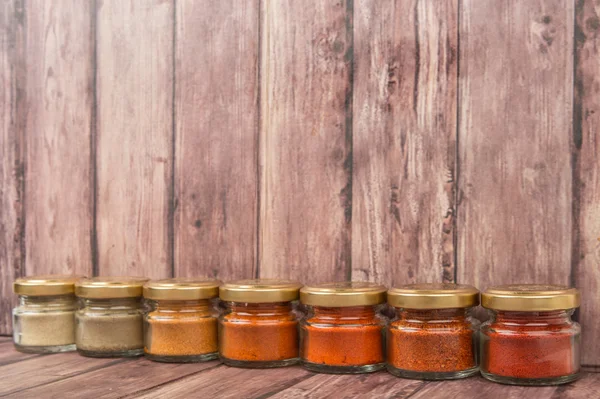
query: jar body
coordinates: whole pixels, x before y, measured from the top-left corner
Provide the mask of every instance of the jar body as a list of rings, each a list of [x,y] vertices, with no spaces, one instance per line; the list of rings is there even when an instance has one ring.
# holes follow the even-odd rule
[[[298,336],[298,320],[293,310],[291,302],[267,303],[253,303],[225,302],[226,310],[219,318],[219,356],[224,364],[236,367],[261,368],[281,367],[295,364],[299,361]]]
[[[385,365],[385,328],[388,320],[378,312],[378,306],[335,307],[308,306],[308,316],[301,322],[301,355],[304,366],[308,369],[315,372],[348,374],[373,372],[382,369]]]
[[[130,357],[143,355],[144,349],[143,334],[142,305],[141,298],[120,298],[102,299],[80,298],[79,309],[76,313],[76,344],[78,352],[83,355],[93,357]]]
[[[13,337],[15,348],[21,352],[32,353],[51,353],[71,351],[75,350],[75,324],[74,317],[76,309],[76,299],[74,295],[40,296],[31,296],[19,295],[19,305],[13,309]]]
[[[478,334],[479,322],[470,316],[470,310],[465,308],[455,309],[429,309],[425,310],[397,309],[396,316],[389,326],[387,337],[387,368],[390,373],[405,378],[435,380],[454,379],[468,377],[478,372]]]
[[[162,300],[158,301],[148,300],[144,320],[144,348],[145,356],[151,360],[167,362],[200,362],[214,359],[218,357],[217,332],[217,314],[213,309],[209,299],[202,300]]]
[[[555,385],[570,382],[578,378],[580,370],[580,325],[571,320],[572,310],[566,311],[528,312],[489,311],[491,319],[481,326],[481,346],[482,356],[481,373],[485,378],[497,382],[518,385]]]

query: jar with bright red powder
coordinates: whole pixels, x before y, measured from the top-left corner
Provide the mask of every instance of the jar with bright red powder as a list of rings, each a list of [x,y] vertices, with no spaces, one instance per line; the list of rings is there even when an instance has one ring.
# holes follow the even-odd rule
[[[516,385],[554,385],[568,383],[578,378],[580,373],[580,326],[570,318],[580,303],[579,290],[560,286],[522,285],[509,285],[490,288],[482,294],[482,306],[489,310],[492,319],[482,325],[481,330],[482,353],[481,373],[485,378],[497,382]]]

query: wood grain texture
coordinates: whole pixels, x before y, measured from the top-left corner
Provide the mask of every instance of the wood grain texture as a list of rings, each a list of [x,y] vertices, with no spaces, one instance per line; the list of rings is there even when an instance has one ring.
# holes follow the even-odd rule
[[[24,231],[25,227],[24,210],[25,139],[24,141],[26,92],[24,83],[26,58],[24,53],[25,21],[23,1],[1,1],[0,6],[0,334],[10,334],[12,330],[12,309],[17,302],[12,290],[12,282],[24,273]]]
[[[261,4],[261,51],[260,192],[259,248],[260,277],[296,278],[308,283],[349,279],[351,250],[352,141],[351,122],[352,2],[344,0],[326,2],[315,0],[298,2],[265,0]]]
[[[588,373],[575,383],[559,387],[552,399],[568,399],[591,398],[600,398],[600,373]]]
[[[384,372],[374,373],[376,374],[354,375],[316,375],[310,378],[306,379],[295,385],[272,396],[273,399],[314,398],[334,398],[338,399],[347,398],[394,398],[399,399],[408,398],[424,386],[427,382],[404,379],[400,379]]]
[[[462,380],[431,382],[409,398],[414,399],[444,399],[449,398],[472,399],[478,399],[482,398],[491,399],[520,399],[525,398],[548,399],[553,398],[559,388],[555,386],[545,387],[528,387],[503,385],[490,382],[478,376]]]
[[[176,65],[176,85],[175,98],[176,120],[175,195],[177,207],[175,213],[175,275],[180,276],[208,276],[222,279],[251,278],[256,272],[257,229],[258,79],[258,19],[259,8],[258,1],[209,1],[177,0]]]
[[[62,380],[68,377],[109,365],[123,360],[107,359],[93,359],[83,357],[73,352],[58,355],[40,356],[25,360],[16,363],[0,366],[0,372],[2,376],[0,380],[0,395],[10,395],[10,397],[19,397],[17,393],[29,388],[43,385],[55,381]],[[27,396],[30,397],[47,397],[44,393],[37,396]],[[49,392],[43,388],[41,392]]]
[[[412,282],[454,282],[454,206],[456,135],[457,46],[458,39],[457,0],[435,1],[371,0],[355,3],[355,70],[353,136],[353,232],[352,255],[353,279],[378,281],[389,285]]]
[[[33,357],[40,356],[35,354],[27,354],[21,353],[15,350],[13,342],[12,337],[2,337],[7,339],[0,342],[0,365],[3,365],[17,362],[28,359]]]
[[[172,196],[173,48],[173,1],[156,0],[139,2],[99,1],[97,8],[97,165],[97,226],[99,275],[143,275],[153,278],[170,276],[172,271],[172,239],[169,235],[170,215],[169,207]]]
[[[573,155],[574,203],[574,229],[573,274],[576,286],[580,288],[582,293],[582,305],[580,309],[579,318],[583,331],[582,337],[583,343],[582,363],[586,365],[600,365],[600,341],[597,333],[600,329],[600,305],[598,298],[600,287],[600,165],[598,160],[600,156],[600,17],[600,3],[590,0],[577,2],[575,36],[575,66],[573,131],[572,146]]]
[[[91,158],[94,65],[93,61],[94,35],[91,24],[92,14],[92,2],[73,0],[54,2],[37,0],[27,2],[26,22],[27,30],[26,53],[27,57],[27,123],[26,127],[27,157],[25,208],[27,219],[25,240],[26,246],[26,274],[75,274],[87,276],[92,274],[92,261],[93,181],[91,171]]]
[[[82,373],[67,379],[63,379],[44,385],[21,391],[11,396],[15,398],[39,398],[58,399],[68,397],[85,398],[112,399],[120,398],[149,389],[154,387],[216,366],[218,362],[210,362],[191,364],[170,364],[154,362],[145,359],[121,360],[108,367],[99,368],[86,373]],[[97,360],[108,360],[106,359],[93,359]],[[90,360],[82,357],[78,356],[83,359]]]
[[[547,1],[523,1],[463,0],[460,12],[459,144],[458,273],[458,282],[473,284],[483,290],[492,284],[515,283],[569,283],[571,256],[572,201],[570,156],[569,151],[572,114],[572,97],[573,3],[559,0]]]
[[[158,389],[145,392],[138,396],[133,396],[147,399],[154,398],[177,398],[194,397],[217,398],[266,398],[295,383],[309,377],[311,373],[299,367],[272,369],[242,369],[222,366],[178,380],[173,383],[161,385]]]

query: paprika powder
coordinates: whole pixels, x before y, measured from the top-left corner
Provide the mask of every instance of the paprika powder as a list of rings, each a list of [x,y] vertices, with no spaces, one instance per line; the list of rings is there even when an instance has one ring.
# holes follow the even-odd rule
[[[385,301],[386,288],[372,283],[350,282],[324,284],[302,288],[300,292],[301,303],[307,306],[308,314],[301,324],[301,354],[304,366],[311,371],[330,373],[363,373],[377,371],[385,366],[384,336],[387,319],[379,313],[379,309]]]
[[[413,284],[391,289],[388,293],[388,303],[396,309],[396,316],[389,326],[387,336],[387,368],[390,373],[405,378],[436,380],[462,378],[470,376],[478,372],[477,337],[479,322],[471,316],[471,309],[479,304],[479,291],[472,286],[452,284]]]
[[[580,295],[577,289],[560,286],[544,285],[507,285],[490,288],[482,294],[482,305],[489,310],[491,318],[481,327],[482,351],[481,373],[484,377],[495,382],[518,385],[555,385],[571,382],[579,377],[580,369],[580,326],[570,318],[580,303]]]
[[[296,282],[283,280],[257,279],[259,280],[240,280],[224,284],[220,288],[220,297],[227,310],[219,317],[219,354],[222,361],[227,365],[237,367],[260,368],[280,367],[295,364],[299,361],[299,352],[298,321],[292,303],[298,299],[298,292],[302,285]]]
[[[191,278],[178,278],[172,279],[152,281],[144,285],[144,296],[146,300],[147,310],[144,316],[144,330],[145,356],[151,360],[166,362],[197,362],[211,360],[218,357],[217,331],[217,319],[218,313],[214,310],[211,301],[218,296],[219,280],[202,280]]]

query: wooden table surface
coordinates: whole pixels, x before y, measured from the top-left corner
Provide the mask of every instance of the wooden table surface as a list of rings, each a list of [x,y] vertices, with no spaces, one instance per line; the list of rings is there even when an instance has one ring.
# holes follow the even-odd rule
[[[543,399],[576,398],[600,398],[600,373],[586,373],[578,382],[558,387],[518,387],[495,384],[478,377],[455,381],[429,382],[401,379],[384,372],[361,375],[336,375],[316,374],[297,367],[264,370],[231,368],[214,361],[196,364],[169,364],[152,362],[143,358],[133,359],[95,359],[82,357],[75,353],[48,355],[33,355],[16,352],[9,337],[0,337],[0,397],[25,398],[185,398],[193,397],[218,398],[393,398],[401,399],[474,398],[496,399],[525,398]]]

